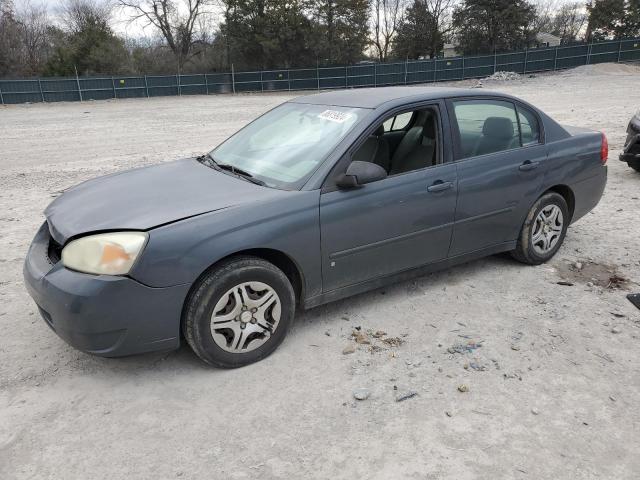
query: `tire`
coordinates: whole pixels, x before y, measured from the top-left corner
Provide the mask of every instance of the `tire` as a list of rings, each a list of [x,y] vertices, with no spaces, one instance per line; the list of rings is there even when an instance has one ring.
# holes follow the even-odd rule
[[[630,167],[635,170],[635,171],[640,173],[640,160],[631,160],[627,162],[629,167]]]
[[[218,368],[236,368],[256,362],[268,356],[282,343],[294,318],[296,301],[292,285],[284,273],[272,264],[257,257],[239,256],[222,262],[206,273],[197,281],[187,299],[183,313],[182,325],[183,333],[192,350],[205,362]]]
[[[549,192],[540,197],[532,206],[521,229],[515,250],[510,253],[517,260],[525,264],[536,265],[542,264],[552,258],[563,243],[570,220],[569,210],[566,201],[559,193]],[[556,216],[555,221],[551,220],[554,213],[559,211],[560,215]]]

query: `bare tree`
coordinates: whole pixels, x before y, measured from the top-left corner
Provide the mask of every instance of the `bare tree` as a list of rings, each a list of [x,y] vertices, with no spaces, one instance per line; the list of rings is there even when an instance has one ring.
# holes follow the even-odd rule
[[[581,34],[587,22],[588,16],[583,2],[564,3],[557,0],[539,0],[536,5],[536,16],[531,28],[532,32],[536,34],[540,32],[550,33],[559,37],[562,43],[564,43],[576,40]]]
[[[372,44],[377,56],[380,61],[386,61],[390,52],[392,40],[397,31],[405,9],[406,0],[372,0]]]
[[[535,17],[533,22],[529,28],[535,35],[541,32],[550,33],[553,27],[553,20],[558,8],[558,0],[538,0],[535,4]]]
[[[431,38],[436,39],[449,36],[452,30],[451,19],[451,15],[457,0],[423,0],[424,7],[434,20],[434,30],[431,35]],[[432,50],[437,51],[436,45],[432,45]]]
[[[44,4],[33,4],[30,0],[26,0],[16,14],[16,19],[18,23],[22,47],[22,59],[24,73],[28,75],[34,75],[40,72],[47,58],[49,43],[49,32],[50,24],[47,9]]]
[[[112,8],[108,0],[65,0],[60,8],[61,12],[61,19],[66,30],[70,32],[79,32],[89,24],[96,22],[101,22],[107,25],[110,24],[112,13]]]
[[[13,2],[10,0],[0,0],[0,76],[14,75],[19,73],[19,62],[21,46],[20,45],[20,39],[19,24],[15,17]]]
[[[560,37],[562,43],[574,41],[581,37],[583,30],[586,26],[588,18],[587,14],[582,3],[577,2],[562,5],[555,14],[552,25],[553,25],[552,33]]]
[[[198,37],[200,21],[211,12],[206,9],[212,4],[213,0],[116,0],[118,4],[130,12],[129,21],[143,21],[148,26],[153,26],[161,33],[170,49],[176,57],[180,69],[195,54],[200,50],[196,47],[202,43]]]

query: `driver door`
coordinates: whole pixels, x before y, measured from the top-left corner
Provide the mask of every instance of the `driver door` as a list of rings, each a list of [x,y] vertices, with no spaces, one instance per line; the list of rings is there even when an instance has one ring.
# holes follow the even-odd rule
[[[441,147],[438,158],[445,162],[395,175],[352,189],[338,189],[323,192],[320,197],[320,215],[322,252],[323,292],[328,292],[445,259],[450,245],[456,202],[457,189],[456,168],[443,153],[448,151],[449,145],[442,145],[444,136],[442,132],[442,116],[438,115],[438,140]]]

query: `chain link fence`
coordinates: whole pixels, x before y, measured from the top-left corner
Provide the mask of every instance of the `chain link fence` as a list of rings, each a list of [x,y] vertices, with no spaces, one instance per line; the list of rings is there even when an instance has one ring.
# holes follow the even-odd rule
[[[392,63],[378,63],[368,62],[347,66],[243,72],[180,75],[47,78],[8,80],[0,80],[0,103],[7,104],[38,102],[79,101],[130,98],[251,92],[303,90],[389,86],[469,79],[486,77],[498,71],[509,71],[523,74],[572,68],[579,66],[607,62],[631,62],[640,61],[640,38],[635,38],[586,44],[530,49],[522,51],[479,56],[464,56]]]

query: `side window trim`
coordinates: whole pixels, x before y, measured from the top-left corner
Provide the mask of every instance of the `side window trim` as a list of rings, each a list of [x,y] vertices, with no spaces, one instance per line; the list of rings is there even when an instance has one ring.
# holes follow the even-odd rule
[[[537,141],[532,142],[524,143],[522,139],[522,129],[521,132],[521,147],[525,148],[530,146],[541,145],[545,143],[543,137],[543,125],[541,119],[536,111],[518,102],[514,102],[516,106],[517,117],[519,125],[521,124],[520,117],[520,110],[527,112],[531,114],[537,125],[537,131],[538,137]]]

